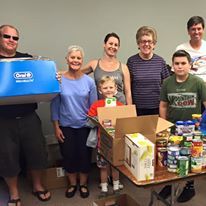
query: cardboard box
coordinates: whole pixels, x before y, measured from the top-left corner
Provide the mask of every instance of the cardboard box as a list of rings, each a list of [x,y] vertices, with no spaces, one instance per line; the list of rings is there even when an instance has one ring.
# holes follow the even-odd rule
[[[57,167],[52,167],[48,168],[43,171],[43,177],[42,182],[46,189],[47,188],[48,190],[52,189],[65,188],[68,186],[68,179],[65,174],[63,167],[59,166]],[[29,172],[27,175],[27,179],[30,184],[32,185],[32,180],[31,175]]]
[[[98,122],[95,118],[90,118],[94,124],[96,124],[100,129],[100,140],[101,138],[100,145],[100,154],[101,154],[110,162],[114,165],[116,166],[121,165],[124,163],[124,141],[123,136],[121,132],[119,134],[119,128],[116,124],[117,121],[118,123],[119,118],[134,117],[136,116],[136,109],[134,105],[125,105],[127,106],[108,107],[104,107],[98,108]],[[115,132],[114,137],[106,131],[106,130],[102,125],[101,123],[107,119],[111,120],[111,123],[114,128],[115,126]]]
[[[136,201],[127,194],[123,194],[116,196],[112,196],[100,199],[93,202],[93,206],[140,206]]]
[[[163,119],[158,117],[158,115],[152,115],[136,117],[136,109],[134,105],[124,105],[126,106],[110,107],[104,107],[98,108],[98,116],[99,122],[93,118],[89,118],[100,128],[101,133],[100,152],[105,158],[115,166],[119,166],[124,164],[125,147],[124,134],[140,133],[142,134],[155,144],[156,134],[157,133],[164,130],[172,126],[173,124]],[[110,119],[112,122],[112,124],[115,128],[115,133],[114,137],[109,134],[104,127],[100,123],[106,119]]]
[[[149,180],[154,179],[154,173],[155,149],[155,145],[149,140],[146,137],[139,133],[136,133],[132,134],[126,134],[125,137],[125,160],[124,164],[131,172],[136,178],[138,181]]]
[[[68,183],[67,178],[65,175],[65,172],[63,168],[61,167],[55,167],[53,168],[49,168],[44,171],[43,182],[44,186],[48,189],[56,189],[60,188],[67,187]]]
[[[54,62],[49,60],[17,60],[13,61],[8,59],[7,61],[0,61],[0,105],[14,104],[29,103],[45,101],[49,101],[53,98],[60,92],[60,88],[58,80],[56,78],[56,66]]]
[[[53,167],[62,166],[62,165],[58,163],[61,161],[62,157],[60,150],[60,147],[58,142],[54,134],[49,134],[51,135],[45,135],[46,143],[47,147],[48,161],[48,167]]]

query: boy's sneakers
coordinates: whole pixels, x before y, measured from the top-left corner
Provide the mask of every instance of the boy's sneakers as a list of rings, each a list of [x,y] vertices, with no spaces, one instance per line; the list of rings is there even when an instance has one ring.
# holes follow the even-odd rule
[[[195,193],[194,184],[187,183],[182,192],[177,199],[177,202],[181,203],[186,202],[192,199],[195,195]]]
[[[101,190],[101,194],[100,192],[99,198],[102,198],[107,196],[108,194],[108,183],[102,183],[100,184]]]
[[[113,178],[110,176],[108,176],[108,184],[112,186],[113,186]],[[124,186],[119,180],[119,188],[121,191],[124,187]]]

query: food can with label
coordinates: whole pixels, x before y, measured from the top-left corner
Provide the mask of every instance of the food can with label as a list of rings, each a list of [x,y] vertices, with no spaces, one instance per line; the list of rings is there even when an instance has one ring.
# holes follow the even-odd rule
[[[191,172],[196,173],[198,173],[202,171],[202,157],[191,157]]]
[[[105,119],[102,121],[102,125],[105,127],[111,127],[112,126],[112,122],[111,119]]]
[[[163,167],[167,166],[167,148],[165,147],[157,147],[157,166],[162,168]]]
[[[202,156],[203,148],[203,144],[202,140],[194,139],[193,138],[192,145],[191,156],[194,157],[201,157]]]
[[[179,156],[178,158],[178,162],[177,173],[181,176],[186,176],[188,175],[189,167],[189,158],[185,156]]]
[[[174,171],[176,172],[177,168],[177,159],[179,155],[180,151],[180,150],[179,146],[175,145],[171,145],[167,147],[167,165],[168,171],[173,172],[171,171],[175,172]]]
[[[189,147],[184,146],[180,148],[180,155],[182,156],[186,156],[191,155],[191,148]]]

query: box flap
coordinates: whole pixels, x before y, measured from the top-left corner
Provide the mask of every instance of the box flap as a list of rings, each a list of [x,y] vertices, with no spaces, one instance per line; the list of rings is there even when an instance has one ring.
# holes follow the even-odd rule
[[[158,120],[157,124],[156,133],[158,133],[162,131],[167,129],[168,128],[172,127],[174,124],[164,119],[159,117]]]
[[[135,105],[122,105],[124,106],[110,107],[101,107],[97,108],[98,116],[98,117],[100,124],[101,124],[103,120],[108,119],[110,119],[112,121],[112,125],[115,126],[116,124],[116,119],[118,118],[135,117],[137,116],[136,111]]]
[[[156,134],[156,129],[157,125],[158,117],[157,115],[149,115],[147,116],[143,116],[126,118],[122,119],[117,119],[116,124],[116,134],[119,138],[120,137],[126,134],[130,134],[138,132],[146,136],[146,137],[151,136],[155,136],[150,134]],[[152,141],[154,142],[153,139]]]
[[[170,122],[161,118],[157,115],[147,115],[145,116],[131,117],[127,118],[117,119],[116,124],[116,137],[121,137],[126,134],[139,133],[143,134],[153,142],[155,142],[154,135],[155,134],[168,128],[174,125]]]

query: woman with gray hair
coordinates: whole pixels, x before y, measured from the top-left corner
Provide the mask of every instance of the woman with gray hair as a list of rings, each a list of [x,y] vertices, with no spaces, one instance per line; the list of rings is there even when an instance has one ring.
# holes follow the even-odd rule
[[[87,123],[87,114],[89,109],[91,105],[97,98],[97,93],[95,83],[93,79],[87,75],[86,75],[81,72],[81,68],[83,63],[83,59],[84,53],[82,48],[78,46],[74,45],[68,48],[66,59],[68,66],[68,70],[62,75],[61,82],[61,91],[59,95],[51,101],[51,118],[53,122],[54,129],[56,138],[59,141],[60,149],[63,159],[63,165],[67,173],[68,179],[70,184],[65,193],[66,197],[70,198],[74,196],[77,189],[77,178],[78,172],[80,179],[80,185],[79,189],[81,198],[85,198],[89,196],[89,191],[87,185],[88,174],[90,170],[91,162],[91,157],[92,149],[86,146],[87,139],[90,129],[84,125]]]

